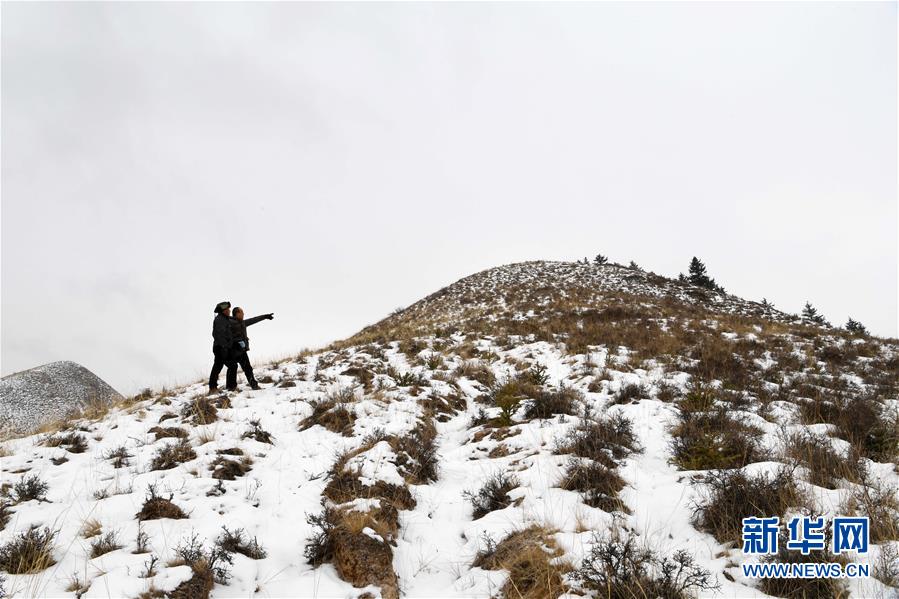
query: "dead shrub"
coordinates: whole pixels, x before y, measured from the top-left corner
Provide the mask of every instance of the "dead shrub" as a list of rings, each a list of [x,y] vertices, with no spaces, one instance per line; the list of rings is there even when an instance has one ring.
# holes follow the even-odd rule
[[[141,510],[134,516],[140,521],[169,518],[170,519],[183,519],[188,517],[179,506],[172,503],[173,493],[170,493],[168,499],[158,495],[156,485],[149,485],[148,492]]]
[[[104,454],[104,459],[111,461],[114,468],[119,469],[130,465],[130,459],[134,456],[128,452],[127,448],[124,445],[110,450]]]
[[[577,405],[583,403],[584,398],[582,393],[576,389],[568,387],[563,387],[554,391],[542,391],[526,405],[525,415],[526,419],[541,419],[550,418],[559,414],[576,415],[577,411]]]
[[[96,537],[90,544],[91,549],[90,554],[91,558],[99,557],[105,554],[122,548],[122,544],[119,544],[117,534],[113,531],[109,531],[104,535]]]
[[[739,470],[727,470],[710,472],[703,479],[702,497],[694,507],[694,523],[700,529],[711,534],[722,543],[739,543],[742,533],[742,519],[750,517],[767,517],[778,516],[782,518],[789,508],[803,505],[806,500],[794,482],[794,474],[789,470],[783,467],[771,476],[761,473],[751,477]]]
[[[179,442],[166,445],[158,449],[151,463],[150,470],[163,470],[172,469],[183,463],[193,460],[197,457],[195,452],[187,440],[182,438]]]
[[[899,540],[899,487],[891,485],[879,480],[868,480],[854,488],[842,507],[841,513],[850,514],[861,513],[869,518],[870,526],[870,542],[875,543],[882,543],[886,541]]]
[[[499,596],[504,599],[539,599],[558,596],[568,591],[562,577],[572,569],[569,563],[556,559],[563,554],[552,537],[551,531],[539,526],[532,526],[523,530],[512,532],[497,544],[491,543],[475,557],[472,566],[490,570],[506,570],[509,574],[509,578],[500,591]]]
[[[307,523],[313,527],[313,534],[307,542],[304,548],[304,556],[308,564],[316,567],[333,559],[334,549],[334,532],[338,518],[337,509],[326,507],[320,514],[307,514]]]
[[[73,593],[76,599],[80,599],[90,588],[90,583],[81,581],[77,575],[73,575],[68,586],[65,588],[66,592]],[[0,595],[1,598],[4,595]]]
[[[223,531],[214,544],[223,551],[231,554],[238,553],[255,560],[264,559],[267,554],[254,536],[252,539],[245,535],[244,529],[238,529],[232,532],[227,527],[223,526]]]
[[[397,437],[391,437],[389,441],[391,447],[397,456],[396,465],[401,474],[409,484],[426,484],[437,480],[439,464],[436,441],[436,429],[431,421],[420,421],[410,434]]]
[[[44,441],[44,445],[48,447],[61,447],[67,451],[75,454],[84,453],[88,447],[87,439],[83,435],[72,432],[54,435]]]
[[[869,398],[855,396],[841,403],[834,422],[837,428],[836,434],[853,445],[861,455],[877,462],[886,462],[895,461],[899,455],[899,414],[889,414],[881,403]]]
[[[658,400],[667,403],[673,402],[679,399],[681,395],[680,389],[676,385],[663,381],[657,385],[655,397]]]
[[[262,428],[259,420],[251,420],[250,423],[251,428],[242,434],[243,439],[251,438],[259,442],[273,445],[273,438],[271,434]]]
[[[839,481],[844,479],[855,483],[864,476],[864,466],[854,448],[850,449],[848,455],[842,455],[835,450],[829,438],[819,436],[806,432],[797,432],[787,436],[785,443],[785,455],[795,463],[803,465],[807,470],[809,482],[818,486],[830,489],[836,489]]]
[[[190,567],[192,572],[192,577],[178,585],[173,591],[167,594],[169,599],[207,599],[215,583],[226,584],[230,578],[229,566],[234,562],[232,556],[217,546],[207,551],[195,534],[189,541],[184,542],[175,549],[180,562]]]
[[[4,530],[10,519],[11,519],[12,513],[9,508],[9,504],[4,501],[0,501],[0,531]]]
[[[621,404],[629,404],[641,399],[648,395],[647,389],[641,384],[629,383],[622,386],[612,399],[612,405]]]
[[[614,469],[597,462],[572,459],[568,464],[565,474],[559,485],[563,489],[579,492],[587,505],[609,512],[617,511],[628,513],[630,512],[617,495],[625,486],[625,482]]]
[[[13,485],[12,490],[12,496],[16,504],[32,500],[45,501],[46,494],[49,488],[48,484],[40,479],[38,475],[24,475],[20,480]]]
[[[569,453],[601,463],[610,468],[617,467],[617,462],[634,452],[640,451],[631,421],[620,413],[615,413],[611,415],[592,420],[586,419],[559,442],[558,452],[563,453]]]
[[[477,520],[491,512],[503,509],[513,504],[507,493],[518,487],[520,483],[516,476],[503,472],[496,472],[488,478],[477,492],[466,491],[462,494],[473,506],[473,519]]]
[[[655,552],[639,545],[635,535],[631,532],[624,540],[616,536],[605,539],[594,536],[590,552],[584,559],[580,567],[572,576],[587,590],[595,591],[604,599],[688,599],[695,596],[696,591],[715,591],[719,586],[709,571],[696,564],[692,556],[683,550],[676,551],[672,557],[659,557]]]
[[[42,531],[37,527],[31,527],[0,547],[0,570],[4,570],[10,574],[29,574],[41,571],[55,564],[52,554],[53,548],[53,542],[57,533],[45,527]]]

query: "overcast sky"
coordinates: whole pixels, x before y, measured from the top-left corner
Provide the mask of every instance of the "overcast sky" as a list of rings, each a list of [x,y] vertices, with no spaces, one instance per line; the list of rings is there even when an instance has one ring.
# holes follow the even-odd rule
[[[84,364],[123,392],[203,378],[210,367],[212,306],[226,298],[252,314],[275,311],[276,319],[250,328],[255,361],[342,338],[462,276],[499,264],[535,259],[574,259],[601,253],[674,277],[697,254],[727,291],[797,313],[808,298],[836,324],[852,315],[880,335],[897,336],[897,106],[896,3],[495,4],[3,3],[2,25],[2,374],[65,358]]]

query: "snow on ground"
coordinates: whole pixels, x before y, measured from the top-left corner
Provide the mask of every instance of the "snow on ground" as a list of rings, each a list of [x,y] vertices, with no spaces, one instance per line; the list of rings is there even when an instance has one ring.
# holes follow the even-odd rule
[[[182,408],[205,391],[201,385],[189,386],[168,397],[145,400],[94,423],[78,423],[89,444],[84,454],[42,445],[47,435],[26,437],[4,443],[3,484],[15,483],[23,476],[37,475],[50,486],[45,501],[30,500],[12,507],[12,519],[0,535],[2,543],[31,526],[48,526],[58,531],[53,555],[57,563],[40,574],[8,577],[7,588],[16,596],[64,596],[73,576],[91,585],[82,597],[134,597],[152,587],[168,591],[191,576],[188,566],[166,567],[179,543],[196,533],[210,544],[224,526],[243,529],[263,545],[268,557],[257,561],[236,554],[229,585],[216,584],[215,597],[349,597],[362,592],[340,579],[331,564],[313,568],[303,561],[303,547],[313,531],[306,516],[320,512],[327,473],[339,452],[359,446],[359,439],[378,428],[393,434],[407,434],[421,413],[420,400],[450,391],[451,385],[423,366],[410,367],[394,346],[385,351],[385,360],[396,367],[413,368],[431,383],[415,398],[410,387],[398,387],[381,374],[382,391],[368,396],[356,390],[354,436],[346,437],[317,426],[300,431],[297,424],[313,411],[313,404],[335,390],[356,385],[354,378],[340,374],[351,364],[378,360],[356,349],[328,355],[329,365],[321,369],[319,355],[259,370],[260,379],[273,381],[257,392],[245,390],[230,396],[231,407],[219,410],[219,420],[201,427],[184,423]],[[417,507],[401,513],[399,534],[393,560],[403,594],[410,597],[480,597],[496,593],[505,580],[504,572],[480,570],[469,565],[487,536],[499,541],[508,532],[536,523],[557,529],[556,538],[575,564],[588,550],[593,534],[621,524],[639,532],[649,546],[666,553],[685,548],[719,577],[718,597],[762,596],[732,567],[742,558],[691,525],[695,489],[690,474],[677,470],[668,462],[669,427],[676,417],[675,406],[650,398],[609,408],[611,395],[624,379],[651,385],[664,375],[660,371],[610,372],[612,380],[600,393],[588,392],[589,377],[581,377],[577,359],[544,342],[519,345],[508,352],[483,340],[481,348],[495,353],[492,368],[500,379],[514,373],[507,357],[546,365],[550,386],[578,386],[592,411],[620,411],[632,421],[643,451],[629,457],[620,471],[628,484],[621,496],[632,513],[608,513],[584,504],[577,493],[557,488],[566,458],[554,452],[555,444],[579,419],[572,415],[519,423],[511,428],[519,434],[504,439],[509,455],[488,457],[499,442],[488,438],[475,442],[470,424],[480,408],[475,399],[485,391],[481,384],[461,378],[455,388],[464,396],[468,408],[436,425],[440,472],[436,483],[411,486]],[[161,565],[156,577],[139,577],[149,554],[133,554],[139,524],[135,517],[152,483],[189,514],[188,519],[146,521],[140,525]],[[509,495],[517,503],[473,521],[465,491],[476,491],[482,482],[498,471],[515,472],[522,484]],[[175,442],[148,432],[155,426],[183,426],[198,457],[167,471],[149,469],[158,447]],[[402,483],[388,443],[382,441],[356,458],[364,478]],[[252,470],[233,481],[223,481],[220,495],[209,468],[218,451],[236,447],[253,459]],[[91,560],[82,531],[88,521],[99,521],[104,533],[114,530],[123,547]],[[272,445],[241,437],[253,420],[275,437]],[[133,457],[129,466],[116,469],[104,455],[123,445]],[[599,348],[590,356],[594,363],[606,363],[605,351]],[[730,560],[734,582],[719,576]],[[853,588],[861,596],[879,584],[872,580],[867,589]],[[55,466],[52,459],[68,460]]]
[[[176,548],[195,535],[209,548],[225,527],[256,538],[267,554],[262,560],[234,554],[230,582],[213,586],[214,597],[352,597],[382,594],[378,587],[353,588],[330,562],[314,568],[305,561],[304,548],[317,530],[307,519],[321,512],[335,461],[349,451],[345,466],[369,486],[378,482],[409,486],[416,507],[399,511],[399,529],[390,550],[400,592],[404,597],[488,597],[500,592],[508,573],[471,567],[480,549],[534,523],[551,531],[566,560],[577,567],[597,538],[622,530],[636,531],[642,543],[665,557],[683,548],[716,577],[720,587],[700,594],[718,597],[762,597],[756,583],[741,576],[742,553],[694,527],[693,515],[702,492],[701,471],[685,472],[672,465],[671,428],[681,415],[678,404],[661,392],[667,388],[684,392],[692,376],[678,367],[684,356],[665,359],[620,346],[588,346],[575,351],[560,342],[537,341],[535,336],[490,336],[476,325],[500,321],[531,324],[591,311],[595,320],[605,297],[617,306],[646,313],[655,333],[718,335],[719,323],[690,304],[678,319],[652,315],[671,302],[699,302],[735,319],[744,332],[723,331],[721,337],[732,343],[778,342],[754,354],[752,376],[764,378],[756,392],[772,396],[730,411],[759,429],[772,460],[748,464],[746,473],[777,470],[784,433],[803,430],[828,434],[831,424],[801,425],[795,396],[776,394],[804,372],[825,381],[829,365],[812,359],[821,348],[795,335],[785,344],[754,323],[740,325],[740,316],[768,319],[777,335],[796,319],[765,306],[722,294],[702,292],[643,271],[620,267],[561,263],[523,263],[474,274],[359,333],[358,342],[256,369],[262,390],[244,390],[219,398],[218,418],[199,425],[186,412],[206,394],[200,383],[123,404],[96,421],[73,421],[64,435],[83,435],[85,450],[62,442],[63,433],[34,435],[0,443],[0,503],[8,503],[9,521],[0,532],[0,547],[34,525],[55,531],[52,566],[36,574],[7,576],[6,589],[14,596],[73,596],[77,579],[82,597],[135,597],[150,590],[171,591],[193,576],[190,568],[176,561]],[[570,457],[560,450],[560,442],[585,419],[617,413],[630,419],[640,451],[624,456],[617,470],[627,484],[619,495],[625,508],[610,512],[587,505],[580,493],[559,488]],[[488,403],[484,367],[500,382],[538,365],[546,370],[544,389],[573,388],[580,392],[573,413],[527,420],[525,400],[505,428],[483,422],[498,417],[501,409]],[[410,482],[390,441],[408,437],[424,419],[433,418],[439,472],[436,481],[424,484]],[[515,475],[519,484],[507,494],[511,504],[474,520],[469,495],[498,473]],[[896,358],[895,345],[861,344],[855,370],[866,377],[846,374],[847,385],[883,385],[882,370],[865,370],[876,358],[878,369]],[[157,438],[153,427],[180,427],[196,455],[168,470],[152,469],[159,450],[177,443],[178,438]],[[186,512],[185,519],[136,520],[151,486]],[[799,480],[824,515],[837,514],[850,486],[824,489]],[[355,418],[345,430],[309,423],[328,405],[344,406]],[[48,484],[47,497],[16,502],[13,487],[35,475]],[[251,469],[232,480],[216,480],[214,461],[251,459]],[[890,597],[893,591],[874,579],[848,583],[854,597]],[[122,547],[92,558],[90,528],[114,535]],[[864,461],[870,473],[887,486],[899,483],[896,465]],[[634,401],[617,402],[615,396],[633,384],[641,389]],[[376,507],[378,498],[360,497],[351,502],[354,511]],[[112,452],[124,448],[128,463],[116,469]],[[154,576],[141,577],[151,556],[159,558]],[[272,444],[248,436],[254,429],[271,433]],[[147,535],[148,552],[136,554],[138,533]],[[778,375],[775,358],[796,363]],[[899,410],[899,400],[882,398],[885,408]],[[845,451],[845,442],[832,438],[835,449]],[[868,560],[875,560],[883,547],[877,545]],[[388,336],[406,326],[405,336]]]

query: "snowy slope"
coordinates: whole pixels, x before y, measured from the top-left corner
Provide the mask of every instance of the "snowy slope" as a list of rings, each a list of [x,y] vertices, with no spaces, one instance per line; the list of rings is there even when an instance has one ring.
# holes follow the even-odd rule
[[[682,471],[671,460],[672,427],[677,424],[681,406],[671,395],[683,398],[695,373],[683,363],[643,356],[623,346],[592,345],[575,352],[563,342],[499,334],[478,322],[472,306],[488,311],[490,300],[521,310],[560,270],[578,272],[582,265],[552,265],[542,269],[532,264],[501,268],[435,296],[335,347],[257,369],[263,390],[244,390],[219,399],[216,417],[193,418],[190,411],[205,395],[201,383],[132,402],[95,421],[75,421],[67,432],[13,439],[3,443],[2,484],[8,487],[36,475],[49,486],[45,498],[16,501],[16,491],[6,487],[9,521],[0,533],[0,546],[33,526],[55,530],[52,553],[55,564],[37,573],[7,576],[6,590],[17,596],[135,597],[151,591],[171,592],[194,575],[191,567],[177,564],[176,548],[195,535],[209,548],[225,526],[256,538],[267,555],[260,560],[234,554],[228,584],[215,583],[212,596],[321,597],[391,596],[387,588],[353,586],[333,562],[312,567],[304,557],[304,548],[318,530],[307,518],[336,503],[323,494],[336,475],[332,468],[338,459],[367,486],[380,481],[409,489],[415,507],[399,510],[397,535],[388,539],[368,527],[361,532],[387,547],[402,597],[486,597],[502,593],[508,572],[472,566],[479,551],[532,524],[547,529],[566,560],[576,568],[597,538],[614,530],[634,530],[645,545],[665,556],[683,548],[717,578],[718,588],[699,592],[703,596],[738,597],[765,596],[754,581],[743,579],[739,565],[745,559],[739,550],[698,529],[692,516],[703,492],[702,471]],[[624,481],[619,510],[590,507],[581,493],[559,487],[572,457],[562,448],[570,433],[585,421],[616,414],[629,418],[638,448],[622,457],[616,469]],[[499,386],[535,369],[546,369],[540,388],[549,393],[568,388],[575,399],[570,413],[528,418],[529,399],[517,404],[507,425],[497,424],[502,409],[490,402]],[[777,400],[746,405],[744,416],[759,428],[768,458],[746,465],[746,472],[774,472],[786,460],[781,451],[784,431],[822,429],[820,424],[804,425],[789,402]],[[394,441],[412,435],[425,422],[434,424],[437,471],[436,481],[416,481],[406,471]],[[474,492],[498,473],[514,474],[518,482],[508,494],[508,506],[475,519],[466,492]],[[150,432],[155,427],[182,428],[195,455],[169,469],[152,469],[160,449],[179,441]],[[822,514],[834,514],[858,485],[845,481],[833,490],[798,481]],[[186,513],[183,519],[137,520],[151,485]],[[626,281],[601,277],[607,302],[630,293],[636,306],[647,297],[666,298],[668,287],[627,287]],[[251,469],[232,480],[216,480],[214,461],[240,453],[252,461]],[[467,318],[479,324],[418,336],[371,340],[401,326],[419,331]],[[847,586],[853,596],[889,597],[894,591],[873,578]],[[896,464],[865,460],[868,470],[885,486],[899,483]],[[756,340],[763,330],[747,325],[746,330],[709,332],[731,342]],[[112,531],[121,547],[92,558],[90,545]],[[726,315],[745,307],[756,318],[757,305],[723,296],[711,302],[727,304]],[[869,363],[880,364],[896,356],[896,346],[884,341]],[[349,502],[359,511],[371,510],[385,500],[369,495]],[[349,425],[323,426],[341,408],[352,414]],[[580,283],[556,285],[571,298],[583,291]],[[153,577],[140,576],[151,556],[160,558]],[[621,402],[621,392],[629,385],[642,385],[636,397]],[[272,434],[271,444],[245,436],[256,429]],[[136,554],[139,531],[148,536],[146,552]],[[602,300],[593,296],[576,310],[595,309]],[[876,561],[889,541],[877,545],[867,560]],[[685,302],[697,301],[682,287],[672,286]],[[63,435],[81,435],[87,447],[82,449]],[[114,452],[123,447],[126,464],[115,464]],[[881,399],[886,407],[899,408],[895,395]],[[565,575],[571,593],[579,584]]]

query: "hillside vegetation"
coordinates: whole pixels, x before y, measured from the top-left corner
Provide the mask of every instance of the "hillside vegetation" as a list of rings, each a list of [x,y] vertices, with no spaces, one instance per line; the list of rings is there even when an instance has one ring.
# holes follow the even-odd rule
[[[467,277],[333,346],[256,369],[263,389],[207,398],[202,384],[132,398],[100,417],[73,421],[58,430],[3,442],[0,559],[6,592],[17,595],[160,597],[258,596],[348,597],[666,597],[892,597],[899,591],[899,343],[825,326],[708,288],[612,264],[531,262],[495,268]],[[743,516],[868,515],[872,529],[871,580],[762,582],[742,577],[739,527]],[[786,553],[780,561],[836,560],[835,556]]]

